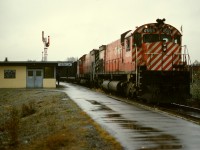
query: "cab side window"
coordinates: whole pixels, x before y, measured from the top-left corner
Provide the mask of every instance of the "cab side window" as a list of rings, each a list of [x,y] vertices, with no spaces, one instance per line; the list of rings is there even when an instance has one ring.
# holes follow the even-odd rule
[[[126,42],[126,51],[130,51],[130,38],[127,38],[125,42]]]
[[[135,33],[134,34],[134,46],[136,43],[137,47],[141,47],[142,43],[141,39],[142,41],[141,36],[141,34],[137,32]]]
[[[179,44],[181,44],[181,37],[179,35],[175,35],[177,36],[174,36],[174,43]]]

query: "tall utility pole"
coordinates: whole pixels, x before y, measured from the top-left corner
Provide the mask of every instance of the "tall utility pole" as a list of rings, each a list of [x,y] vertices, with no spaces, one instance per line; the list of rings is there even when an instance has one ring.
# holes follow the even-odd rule
[[[44,36],[44,31],[42,31],[42,40],[44,44],[44,52],[42,52],[42,61],[47,61],[47,54],[48,56],[47,51],[50,44],[50,36],[48,36],[48,42],[46,37],[45,39]]]

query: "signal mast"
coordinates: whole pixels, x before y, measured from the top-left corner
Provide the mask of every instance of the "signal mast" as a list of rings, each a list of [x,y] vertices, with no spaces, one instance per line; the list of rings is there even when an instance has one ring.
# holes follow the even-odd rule
[[[50,44],[50,36],[48,36],[48,42],[46,37],[45,39],[44,36],[44,31],[42,31],[42,41],[44,44],[44,52],[42,52],[42,61],[47,61],[47,54],[48,56],[47,51]]]

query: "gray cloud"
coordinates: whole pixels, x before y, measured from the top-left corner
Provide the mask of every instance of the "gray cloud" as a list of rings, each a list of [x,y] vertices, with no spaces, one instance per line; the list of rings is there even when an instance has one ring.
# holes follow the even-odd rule
[[[199,41],[198,39],[200,22],[199,17],[200,10],[199,6],[200,2],[197,0],[192,0],[189,2],[185,0],[167,0],[152,0],[154,1],[144,0],[139,1],[133,0],[82,0],[31,0],[20,0],[16,1],[10,0],[0,0],[0,17],[1,21],[0,36],[0,60],[4,60],[5,56],[12,60],[26,60],[30,59],[37,60],[41,60],[41,55],[43,48],[43,44],[41,40],[41,33],[43,29],[45,32],[45,36],[51,35],[51,44],[48,51],[48,60],[63,60],[68,57],[79,57],[93,49],[98,47],[103,44],[107,44],[119,38],[121,33],[131,29],[135,29],[135,27],[146,23],[153,22],[158,18],[166,18],[166,22],[180,29],[181,25],[183,26],[183,41],[188,47],[192,60],[200,60],[200,53],[197,45]]]

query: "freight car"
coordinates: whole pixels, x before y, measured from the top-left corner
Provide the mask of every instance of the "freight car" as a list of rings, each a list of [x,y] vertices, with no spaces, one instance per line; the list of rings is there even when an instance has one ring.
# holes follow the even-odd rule
[[[109,44],[100,46],[99,49],[94,49],[80,58],[78,62],[78,77],[81,84],[94,85],[102,87],[104,90],[119,93],[128,97],[139,97],[148,101],[148,102],[161,103],[167,103],[177,101],[183,101],[189,97],[190,97],[190,67],[189,69],[190,59],[186,46],[182,46],[182,36],[181,32],[171,25],[165,23],[165,19],[157,19],[155,23],[151,23],[145,24],[123,33],[119,39]]]

